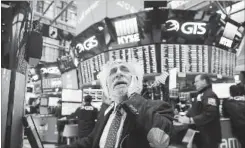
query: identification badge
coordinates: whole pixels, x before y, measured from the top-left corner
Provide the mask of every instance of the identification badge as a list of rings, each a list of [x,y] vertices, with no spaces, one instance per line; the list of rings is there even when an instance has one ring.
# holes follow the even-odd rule
[[[202,98],[203,94],[199,94],[197,97],[197,101],[201,101],[201,96]]]
[[[213,106],[217,106],[216,101],[214,98],[208,98],[208,104]]]

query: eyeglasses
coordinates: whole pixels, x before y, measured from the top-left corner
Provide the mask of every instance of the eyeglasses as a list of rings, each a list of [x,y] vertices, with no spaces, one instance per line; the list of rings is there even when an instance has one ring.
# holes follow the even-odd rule
[[[114,75],[113,74],[117,73],[118,69],[120,69],[120,71],[124,72],[128,72],[126,73],[130,72],[128,67],[127,67],[124,65],[120,65],[119,67],[115,67],[110,70],[110,75]]]

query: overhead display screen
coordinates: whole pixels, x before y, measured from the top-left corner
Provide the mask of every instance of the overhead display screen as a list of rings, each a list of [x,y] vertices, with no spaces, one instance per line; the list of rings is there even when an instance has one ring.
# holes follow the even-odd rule
[[[223,50],[220,48],[216,47],[212,47],[212,51],[211,49],[212,54],[211,65],[211,73],[215,73],[223,75],[233,76],[234,74],[235,67],[236,57],[235,53],[233,53]]]
[[[62,101],[77,102],[82,102],[82,91],[80,90],[64,89],[62,89]]]
[[[161,71],[168,71],[168,70],[173,68],[177,68],[179,72],[202,72],[207,73],[209,72],[208,65],[208,46],[206,45],[189,45],[169,44],[162,44],[161,47]]]
[[[99,72],[100,72],[102,67],[106,62],[105,57],[105,53],[102,53],[98,55],[91,58],[80,63],[81,72],[83,73],[81,73],[82,77],[82,81],[81,79],[82,84],[90,82],[94,80],[97,80],[97,76]]]
[[[74,69],[72,70],[71,70],[62,74],[61,76],[62,84],[62,88],[69,89],[78,89],[78,84],[77,71],[78,70]]]
[[[235,53],[234,53],[220,49],[221,48],[205,45],[189,45],[169,44],[162,44],[161,47],[161,71],[168,71],[168,70],[173,68],[177,68],[179,72],[205,73],[220,74],[226,76],[233,76],[234,72],[236,57]]]
[[[117,50],[109,51],[109,61],[113,61],[117,59],[121,59],[125,61],[129,61],[129,62],[135,59],[139,62],[144,70],[144,73],[156,73],[157,71],[156,53],[155,45],[145,45],[147,46],[142,46],[130,48],[122,49]]]
[[[103,65],[109,60],[109,61],[113,61],[117,59],[120,59],[129,62],[133,60],[137,60],[140,64],[144,70],[145,75],[146,74],[155,73],[159,72],[157,70],[157,65],[156,52],[155,45],[147,45],[143,46],[129,48],[125,48],[121,49],[110,50],[107,52],[105,52],[91,58],[80,63],[82,79],[82,83],[89,83],[93,81],[98,79],[97,76],[99,72],[100,72]]]

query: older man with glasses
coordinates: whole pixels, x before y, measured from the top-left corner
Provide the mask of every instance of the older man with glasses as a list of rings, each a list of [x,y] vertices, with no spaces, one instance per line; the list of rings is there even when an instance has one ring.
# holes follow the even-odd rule
[[[143,69],[139,63],[133,62],[128,63],[120,60],[109,62],[103,67],[103,69],[99,75],[99,77],[104,93],[112,102],[110,105],[103,105],[100,112],[96,126],[92,133],[88,137],[84,138],[69,146],[65,146],[68,148],[148,148],[152,147],[157,148],[164,148],[168,147],[170,139],[170,134],[172,130],[173,126],[172,127],[173,112],[169,104],[163,101],[157,100],[149,100],[144,98],[140,95],[143,85]]]

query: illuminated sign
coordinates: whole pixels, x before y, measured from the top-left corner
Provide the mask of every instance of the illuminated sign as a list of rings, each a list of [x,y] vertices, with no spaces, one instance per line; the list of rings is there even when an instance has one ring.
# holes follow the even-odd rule
[[[172,30],[178,31],[180,27],[178,26],[180,26],[178,21],[174,20],[170,20],[166,21],[166,23],[170,23],[170,27],[172,27],[166,30],[168,31],[174,31]]]
[[[190,34],[197,35],[195,34],[202,35],[206,33],[206,23],[192,22],[186,22],[181,25],[180,24],[178,21],[174,20],[169,20],[167,21],[166,22],[166,23],[170,23],[170,28],[167,29],[167,31],[179,31],[179,29],[180,29],[182,33],[190,35]]]
[[[132,6],[128,3],[122,0],[121,0],[117,2],[117,5],[121,7],[122,8],[123,8],[131,13],[134,13],[138,11]]]
[[[62,82],[61,78],[49,78],[47,79],[43,79],[42,82],[42,87],[45,88],[57,88],[62,87]]]
[[[95,36],[93,36],[84,41],[84,43],[78,43],[76,46],[76,50],[77,48],[76,52],[79,53],[80,53],[86,50],[89,50],[97,46],[98,46],[98,42]]]
[[[136,42],[140,40],[139,38],[139,34],[137,34],[139,33],[125,36],[118,37],[118,44],[123,44],[127,43]]]
[[[140,37],[139,37],[137,21],[136,17],[135,17],[133,18],[132,18],[124,20],[116,21],[115,23],[115,27],[118,38],[117,37],[118,44],[124,44],[129,43],[136,42],[140,41]]]
[[[233,41],[222,36],[219,43],[220,44],[228,47],[231,48]]]
[[[60,75],[60,69],[59,71],[58,67],[50,67],[48,68],[41,68],[40,70],[42,74],[55,74]]]
[[[78,17],[77,21],[78,19],[77,24],[83,23],[82,22],[86,16],[88,16],[95,8],[99,6],[100,1],[98,0],[96,1],[95,1],[84,11],[80,13],[78,12],[79,15],[77,15],[81,17],[79,17]],[[83,7],[80,5],[82,5],[84,4],[80,2],[80,3],[77,4],[81,7],[79,7],[79,8]],[[82,10],[84,10],[83,8]],[[81,16],[80,15],[81,13]]]
[[[240,146],[238,145],[240,145],[237,139],[235,138],[230,138],[224,139],[223,137],[222,142],[220,145],[220,148],[240,148]]]

